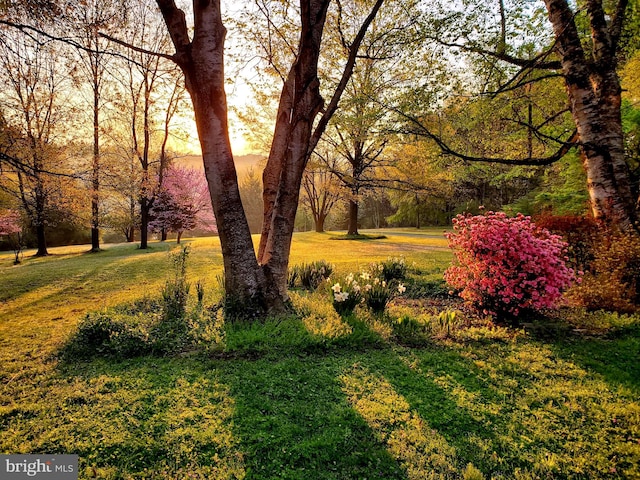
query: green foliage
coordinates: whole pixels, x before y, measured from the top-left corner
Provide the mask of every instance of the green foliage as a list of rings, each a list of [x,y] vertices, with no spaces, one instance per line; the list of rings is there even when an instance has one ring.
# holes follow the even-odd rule
[[[64,346],[61,351],[61,357],[66,360],[79,359],[87,359],[98,356],[124,358],[129,358],[150,353],[153,349],[154,343],[151,333],[154,324],[160,321],[162,314],[162,306],[157,302],[150,300],[145,300],[121,306],[100,312],[89,313],[79,324],[76,332]]]
[[[189,284],[186,280],[186,269],[189,249],[186,245],[178,251],[170,255],[170,274],[162,290],[161,301],[145,300],[121,305],[101,312],[89,313],[78,326],[77,330],[60,352],[64,359],[100,357],[130,358],[152,353],[158,355],[173,354],[191,346],[202,346],[205,350],[214,349],[223,342],[224,336],[221,323],[215,312],[205,309],[203,303],[205,292],[202,282],[197,283],[197,303],[190,312],[187,307],[189,296]]]
[[[325,280],[329,278],[333,271],[333,266],[329,263],[323,260],[319,260],[311,263],[304,263],[300,265],[295,265],[290,269],[288,283],[290,288],[294,287],[299,283],[304,289],[312,291],[316,290]]]
[[[408,270],[408,268],[404,257],[388,257],[385,261],[378,263],[372,264],[370,269],[373,274],[380,277],[387,282],[390,282],[394,280],[405,280]]]
[[[448,252],[432,248],[431,239],[391,236],[386,245],[344,245],[331,260],[343,271],[386,259],[390,245],[419,265],[407,275],[408,292],[381,317],[361,308],[346,316],[337,315],[325,290],[292,292],[295,314],[258,323],[225,323],[221,310],[198,309],[193,294],[185,312],[191,326],[200,314],[205,326],[196,355],[150,355],[116,361],[92,354],[79,361],[54,362],[51,353],[101,297],[124,305],[102,309],[115,321],[117,312],[131,328],[134,316],[144,324],[164,315],[162,298],[135,302],[144,273],[154,272],[147,286],[160,293],[167,268],[165,251],[142,252],[131,246],[108,246],[100,255],[82,255],[87,247],[42,259],[27,258],[23,266],[13,267],[7,253],[0,267],[8,288],[0,293],[0,315],[12,321],[0,322],[0,431],[0,451],[31,453],[50,451],[80,454],[80,479],[165,478],[233,479],[240,478],[314,480],[377,478],[396,480],[435,478],[502,479],[565,478],[636,478],[640,476],[640,373],[637,360],[640,349],[640,316],[562,309],[568,327],[563,335],[542,340],[523,330],[499,327],[489,320],[467,317],[450,297],[428,296],[426,285],[438,293],[438,281],[450,260]],[[221,267],[210,268],[220,252],[218,240],[200,239],[192,243],[189,270],[213,285]],[[293,257],[299,260],[328,257],[326,235],[295,235]],[[439,312],[456,312],[449,336],[437,334],[436,328]],[[409,295],[414,280],[419,297]],[[213,292],[203,288],[203,304]]]

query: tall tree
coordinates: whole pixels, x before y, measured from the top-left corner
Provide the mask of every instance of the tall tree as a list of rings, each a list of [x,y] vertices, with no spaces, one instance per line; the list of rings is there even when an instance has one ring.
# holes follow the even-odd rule
[[[91,188],[91,252],[100,252],[100,227],[101,223],[100,200],[101,176],[101,156],[100,151],[101,141],[100,134],[104,87],[108,65],[112,58],[106,51],[106,40],[97,34],[101,30],[111,30],[120,23],[126,11],[121,3],[93,0],[77,5],[71,5],[72,12],[68,14],[69,27],[78,32],[78,46],[77,50],[80,60],[80,67],[79,82],[89,84],[90,98],[89,103],[91,107],[93,140],[90,184]]]
[[[364,193],[387,184],[379,173],[381,169],[389,165],[391,158],[385,151],[388,145],[394,138],[390,127],[392,120],[389,110],[385,105],[408,83],[421,81],[428,73],[429,62],[426,49],[416,34],[417,19],[420,11],[416,1],[386,3],[378,17],[374,20],[363,43],[357,64],[343,97],[340,109],[333,118],[323,138],[342,160],[331,169],[349,193],[347,197],[349,207],[348,234],[354,235],[358,233],[358,214],[360,198]],[[336,52],[334,58],[338,59],[347,54],[345,36],[357,26],[365,4],[358,1],[351,0],[340,2],[338,11],[330,17],[329,26],[331,33],[329,46]],[[330,59],[328,71],[333,67]],[[406,55],[407,50],[412,52],[411,56]]]
[[[7,153],[15,159],[11,173],[3,176],[3,188],[11,190],[19,200],[30,222],[37,239],[37,256],[47,255],[46,227],[52,220],[49,216],[54,198],[60,196],[61,188],[60,181],[65,172],[61,165],[62,149],[57,141],[62,132],[63,125],[70,125],[74,103],[68,96],[69,90],[63,85],[69,80],[71,67],[65,63],[56,45],[50,40],[35,33],[26,37],[15,31],[10,31],[5,28],[0,36],[0,65],[5,86],[0,95],[0,101],[5,123],[4,133],[9,140],[10,146]],[[69,134],[66,141],[72,140]]]
[[[319,119],[323,104],[317,72],[324,26],[330,0],[300,0],[299,42],[295,51],[295,61],[286,75],[280,99],[271,151],[263,176],[265,211],[260,247],[256,258],[247,221],[242,206],[229,138],[226,97],[224,87],[224,41],[226,30],[223,24],[219,0],[206,0],[193,3],[194,16],[193,35],[189,33],[185,13],[171,0],[157,0],[176,50],[172,57],[182,69],[193,104],[207,178],[221,242],[225,271],[225,288],[227,295],[248,308],[252,305],[259,310],[275,311],[284,309],[288,298],[286,291],[289,253],[303,172],[311,154],[334,112],[354,66],[358,49],[368,27],[382,4],[382,0],[376,1],[358,33],[351,41],[350,55],[343,71],[343,77]]]
[[[552,41],[547,43],[548,47],[536,50],[530,49],[529,40],[537,35],[533,29],[527,30],[529,24],[522,18],[532,18],[531,6],[517,1],[510,2],[499,0],[493,12],[478,13],[475,6],[464,3],[469,12],[446,13],[442,18],[450,19],[449,24],[464,16],[465,23],[462,29],[449,29],[446,33],[443,26],[427,36],[442,44],[476,54],[490,61],[493,83],[502,91],[524,88],[537,78],[548,78],[554,75],[562,75],[569,102],[569,110],[577,131],[576,136],[561,140],[560,148],[556,154],[540,158],[504,158],[461,156],[467,160],[494,161],[515,164],[548,164],[561,158],[571,144],[579,148],[585,170],[593,215],[598,218],[625,226],[633,224],[637,220],[636,201],[631,193],[629,169],[624,156],[623,132],[621,125],[621,90],[617,72],[621,38],[626,18],[633,9],[637,9],[636,3],[623,0],[607,3],[602,0],[585,0],[577,6],[567,0],[543,0],[553,33]],[[423,133],[439,141],[432,129],[423,124]],[[457,153],[441,142],[442,149],[451,154]],[[501,64],[515,67],[515,72],[501,68]],[[489,26],[484,30],[478,26],[489,21]],[[513,46],[509,44],[509,39],[515,39]],[[510,16],[509,11],[515,12],[518,16]]]
[[[167,143],[170,133],[169,126],[183,98],[182,80],[176,76],[176,67],[165,56],[155,53],[164,51],[169,47],[171,40],[162,25],[162,20],[156,13],[153,2],[144,0],[132,5],[128,42],[139,47],[128,54],[123,82],[129,101],[124,107],[124,112],[127,116],[130,129],[131,153],[139,162],[141,173],[138,197],[140,218],[140,249],[148,248],[148,240],[150,213],[154,200],[154,195],[163,180],[163,171],[168,165]]]
[[[336,169],[336,157],[332,160],[328,158],[329,153],[325,151],[321,154],[316,152],[321,161],[311,161],[305,172],[302,185],[304,190],[304,194],[302,198],[302,202],[310,211],[314,221],[315,231],[319,233],[324,232],[325,222],[330,212],[337,201],[341,198],[343,193],[340,187],[340,183],[337,177],[331,172]]]

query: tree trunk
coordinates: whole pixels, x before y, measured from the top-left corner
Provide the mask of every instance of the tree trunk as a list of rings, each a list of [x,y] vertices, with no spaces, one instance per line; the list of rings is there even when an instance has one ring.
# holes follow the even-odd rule
[[[167,240],[167,232],[166,228],[162,228],[161,233],[161,241],[164,242]]]
[[[326,215],[319,213],[314,219],[315,227],[315,231],[318,233],[323,233],[324,231],[324,226],[326,218]]]
[[[45,228],[44,223],[40,221],[36,226],[37,249],[36,256],[38,257],[47,256],[48,254],[46,239]]]
[[[182,231],[178,231],[177,233],[176,244],[178,244],[178,246],[181,242],[181,238],[183,233]]]
[[[99,227],[100,222],[99,209],[99,195],[100,181],[99,174],[100,168],[99,145],[99,88],[98,79],[94,75],[93,92],[94,90],[93,119],[94,140],[93,149],[92,178],[92,186],[91,209],[92,213],[91,222],[91,233],[92,243],[91,252],[100,252]]]
[[[261,264],[277,289],[277,294],[287,300],[288,261],[303,173],[309,159],[314,119],[323,107],[323,100],[320,94],[317,68],[323,29],[327,10],[330,0],[301,1],[301,15],[302,27],[297,59],[290,71],[283,87],[276,122],[274,137],[269,157],[263,176],[264,219],[258,257]]]
[[[579,136],[583,164],[587,174],[587,185],[594,217],[625,226],[632,225],[636,218],[635,204],[631,190],[629,169],[624,157],[623,135],[621,123],[621,89],[617,73],[616,34],[609,31],[602,6],[601,0],[587,0],[587,10],[590,20],[594,51],[592,60],[587,58],[581,43],[572,12],[566,0],[544,0],[556,38],[572,114]]]
[[[148,249],[148,233],[149,215],[150,207],[149,202],[147,198],[143,196],[140,200],[140,212],[141,216],[140,231],[140,249]]]
[[[190,41],[184,13],[178,9],[172,0],[157,0],[170,33],[176,50],[175,60],[184,72],[187,89],[191,97],[202,151],[204,167],[221,244],[224,267],[225,289],[227,300],[246,309],[284,310],[284,301],[276,295],[270,294],[264,271],[258,265],[248,224],[241,202],[236,171],[232,155],[228,131],[226,95],[224,89],[224,64],[223,59],[226,30],[222,23],[219,0],[204,1],[194,4],[194,37]]]
[[[350,199],[349,202],[349,213],[348,228],[347,235],[359,235],[358,228],[358,213],[359,207],[357,199],[356,200]]]

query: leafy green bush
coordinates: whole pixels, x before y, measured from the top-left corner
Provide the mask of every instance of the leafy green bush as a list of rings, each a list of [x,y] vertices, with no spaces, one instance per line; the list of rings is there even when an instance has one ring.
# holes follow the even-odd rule
[[[62,356],[69,359],[76,358],[84,359],[98,356],[124,358],[129,358],[150,353],[154,349],[153,340],[151,335],[152,325],[159,320],[161,313],[161,304],[151,301],[141,301],[128,305],[99,312],[88,313],[79,325],[76,332],[67,344],[62,349]]]

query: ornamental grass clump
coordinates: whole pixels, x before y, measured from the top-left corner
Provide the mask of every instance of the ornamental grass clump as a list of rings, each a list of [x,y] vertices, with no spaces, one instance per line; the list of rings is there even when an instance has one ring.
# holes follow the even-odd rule
[[[459,295],[481,313],[493,315],[500,319],[514,319],[523,311],[555,307],[564,292],[577,278],[576,272],[567,266],[567,245],[560,236],[551,234],[548,230],[536,226],[530,217],[519,214],[515,217],[509,217],[501,212],[488,212],[484,215],[458,215],[453,221],[454,231],[446,235],[455,257],[455,263],[445,271],[444,278],[449,285],[459,291]]]

